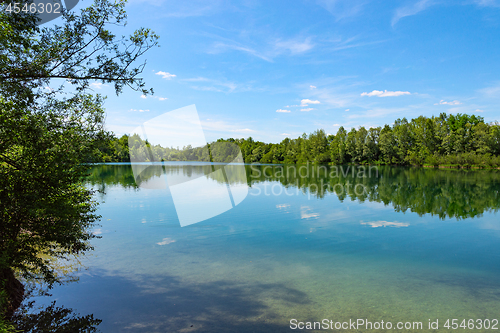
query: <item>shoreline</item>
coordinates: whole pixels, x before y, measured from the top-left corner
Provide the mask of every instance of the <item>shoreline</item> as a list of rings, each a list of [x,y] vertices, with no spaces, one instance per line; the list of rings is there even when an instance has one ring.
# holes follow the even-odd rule
[[[302,166],[306,165],[315,166],[355,166],[374,167],[372,166],[381,167],[401,167],[406,168],[410,167],[417,168],[452,169],[473,170],[500,170],[500,167],[487,167],[475,165],[470,166],[450,165],[406,165],[384,164],[343,164],[321,163],[263,163],[255,162],[251,163],[246,162],[242,163],[232,163],[232,164],[255,165],[268,165],[272,166],[287,165],[291,165]],[[199,164],[220,165],[225,165],[230,163],[197,161],[173,161],[151,162],[129,162],[131,161],[121,162],[111,161],[109,162],[87,163],[91,166],[102,165],[122,165],[143,164],[148,165],[152,163],[161,164],[165,162],[174,163],[178,162],[179,163]]]

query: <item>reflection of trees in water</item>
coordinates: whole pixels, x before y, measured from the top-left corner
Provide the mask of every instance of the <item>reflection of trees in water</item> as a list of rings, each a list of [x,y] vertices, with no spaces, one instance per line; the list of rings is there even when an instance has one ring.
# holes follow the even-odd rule
[[[131,164],[125,163],[123,164],[104,164],[96,165],[92,168],[87,180],[89,184],[100,190],[104,190],[108,186],[120,185],[125,188],[138,188],[140,184],[149,180],[155,177],[159,177],[164,174],[171,176],[182,176],[186,178],[195,178],[205,176],[220,182],[226,183],[221,173],[213,173],[223,167],[230,182],[238,182],[240,179],[243,184],[246,177],[245,169],[241,166],[237,168],[224,164],[186,165],[152,164],[136,164],[133,169]]]
[[[326,194],[336,194],[341,201],[348,197],[352,200],[381,202],[387,205],[392,204],[395,210],[403,212],[409,210],[420,215],[429,213],[443,218],[448,217],[463,218],[479,216],[487,210],[497,211],[500,207],[500,172],[489,170],[474,170],[470,171],[416,168],[386,167],[378,167],[378,172],[367,167],[339,166],[303,166],[302,173],[298,170],[300,166],[252,166],[247,168],[247,177],[249,185],[265,181],[278,181],[284,186],[293,186],[305,190],[319,198],[323,198]],[[358,184],[363,186],[364,191],[355,189]]]
[[[19,311],[20,313],[13,317],[13,321],[16,325],[19,332],[28,333],[85,333],[98,332],[97,327],[102,321],[102,320],[94,318],[92,314],[85,316],[81,316],[75,313],[72,309],[56,306],[54,300],[50,305],[35,313],[30,313],[34,306],[34,302],[30,302]]]
[[[51,286],[35,278],[23,278],[23,287],[24,295],[22,295],[21,304],[10,318],[16,328],[15,332],[24,333],[87,333],[98,332],[97,327],[103,320],[94,318],[93,314],[82,316],[72,309],[61,306],[56,306],[56,300],[49,305],[40,305],[35,302],[39,297],[52,296],[49,292]],[[74,274],[83,267],[77,255],[71,260],[60,260],[55,256],[43,256],[44,259],[48,259],[52,262],[51,266],[54,270],[56,275],[61,278],[60,283],[63,284],[75,282],[80,279]]]
[[[333,193],[342,201],[348,198],[352,200],[381,202],[387,205],[392,204],[395,210],[403,212],[409,210],[420,215],[429,213],[443,218],[447,217],[464,218],[479,216],[487,210],[498,210],[500,206],[500,172],[493,170],[460,170],[390,167],[294,165],[247,165],[243,166],[219,165],[213,166],[207,165],[167,165],[147,168],[141,175],[142,181],[165,174],[172,175],[181,175],[189,177],[205,176],[224,184],[227,180],[232,184],[245,183],[251,186],[264,182],[278,182],[288,188],[299,188],[302,192],[320,198]],[[126,187],[137,187],[130,165],[99,165],[93,169],[89,180],[92,185],[120,185]],[[224,166],[225,178],[221,172],[212,172]]]
[[[466,171],[452,170],[435,170],[412,168],[387,168],[381,168],[381,178],[377,188],[375,201],[384,202],[386,205],[392,203],[396,211],[404,211],[409,210],[420,215],[430,213],[441,218],[449,217],[462,218],[479,216],[487,210],[497,211],[500,207],[500,172],[483,170]]]
[[[90,174],[87,178],[87,182],[95,188],[102,190],[104,190],[106,186],[120,185],[125,188],[133,188],[137,187],[130,164],[126,164],[116,165],[96,165],[90,170]]]

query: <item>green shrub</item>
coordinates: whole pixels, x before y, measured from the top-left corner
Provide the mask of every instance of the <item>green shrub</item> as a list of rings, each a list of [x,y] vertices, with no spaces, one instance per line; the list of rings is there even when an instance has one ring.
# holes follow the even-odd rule
[[[436,167],[440,164],[440,157],[436,154],[432,154],[434,155],[429,155],[426,159],[426,163],[429,165]]]
[[[0,288],[0,300],[0,333],[11,333],[18,332],[15,328],[15,327],[10,321],[6,319],[4,315],[5,309],[7,302],[7,296],[5,291],[1,285]]]

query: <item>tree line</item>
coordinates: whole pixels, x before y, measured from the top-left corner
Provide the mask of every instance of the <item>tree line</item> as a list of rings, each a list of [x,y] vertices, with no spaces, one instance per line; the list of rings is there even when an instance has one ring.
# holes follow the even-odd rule
[[[341,126],[335,135],[326,133],[322,128],[307,135],[306,133],[295,139],[286,138],[279,143],[267,143],[256,141],[251,137],[244,139],[220,139],[204,147],[169,148],[151,144],[135,134],[131,137],[124,135],[119,138],[113,135],[108,142],[98,149],[102,162],[150,161],[211,161],[228,162],[237,155],[234,144],[240,147],[244,162],[249,163],[300,164],[310,163],[317,164],[359,164],[435,166],[487,167],[500,167],[500,123],[485,123],[484,117],[464,114],[450,115],[442,113],[438,116],[427,117],[421,116],[410,121],[405,118],[398,119],[391,125],[366,129],[365,127],[353,128],[348,131]]]

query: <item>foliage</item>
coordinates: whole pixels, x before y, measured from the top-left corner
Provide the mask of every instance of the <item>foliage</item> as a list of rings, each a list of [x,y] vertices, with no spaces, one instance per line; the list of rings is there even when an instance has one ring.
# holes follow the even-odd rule
[[[28,13],[0,13],[0,247],[0,271],[16,271],[26,278],[38,279],[51,285],[59,280],[52,264],[54,258],[66,258],[92,249],[88,241],[95,236],[90,231],[100,217],[95,214],[96,204],[92,199],[93,192],[82,185],[90,167],[85,163],[98,161],[101,157],[99,152],[109,136],[103,128],[104,120],[103,97],[89,93],[90,82],[97,80],[106,83],[113,83],[117,94],[126,86],[147,94],[143,81],[136,76],[142,71],[144,64],[137,67],[130,66],[146,51],[157,44],[157,36],[147,29],[138,29],[128,39],[116,37],[107,27],[124,26],[126,16],[123,1],[95,0],[93,4],[79,13],[64,11],[61,26],[41,28],[36,25],[36,15]]]
[[[97,332],[97,327],[103,320],[93,318],[93,315],[80,316],[74,313],[72,309],[56,306],[55,301],[42,310],[35,313],[27,311],[32,308],[34,303],[30,302],[27,306],[23,307],[21,313],[17,315],[13,318],[19,332],[28,333],[88,333]]]
[[[5,315],[2,311],[2,313],[0,313],[0,333],[12,333],[16,332],[15,326],[8,320],[7,320]],[[8,297],[7,293],[3,288],[3,286],[0,286],[0,310],[2,310],[7,306],[8,301]]]
[[[318,130],[308,135],[304,134],[296,139],[286,138],[278,144],[259,142],[250,137],[246,139],[217,139],[218,144],[225,142],[237,144],[240,148],[245,162],[250,163],[258,162],[262,163],[301,164],[307,163],[322,164],[370,164],[432,166],[446,165],[466,167],[480,167],[484,168],[499,167],[500,143],[500,127],[498,123],[486,124],[483,118],[474,115],[470,116],[464,114],[450,115],[444,114],[429,118],[421,116],[410,121],[406,119],[397,119],[393,125],[367,129],[361,127],[357,129],[353,128],[348,132],[342,127],[333,135],[327,135],[324,130]],[[125,145],[129,138],[125,135],[119,138],[113,137],[106,149],[102,149],[101,161],[115,161],[120,162],[129,161],[128,148],[132,157],[145,156],[144,147],[149,147],[154,161],[207,161],[206,147],[165,148],[158,145],[144,144],[138,135],[132,137],[130,149]],[[231,148],[222,148],[224,156],[232,155]]]

